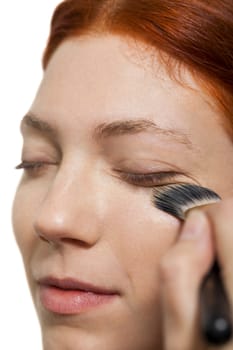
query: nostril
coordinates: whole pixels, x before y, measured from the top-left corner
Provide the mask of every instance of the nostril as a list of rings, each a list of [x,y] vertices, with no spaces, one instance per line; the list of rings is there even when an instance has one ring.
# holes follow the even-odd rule
[[[68,238],[61,238],[60,240],[61,242],[66,243],[70,245],[73,245],[78,246],[76,245],[86,248],[87,248],[91,245],[89,243],[78,239]]]
[[[72,245],[78,246],[76,245],[86,248],[90,247],[88,246],[90,245],[86,242],[78,239],[65,237],[61,237],[57,236],[56,238],[54,237],[50,239],[45,237],[44,235],[40,233],[41,234],[37,234],[38,238],[42,241],[51,244],[63,244],[61,243],[65,244]]]

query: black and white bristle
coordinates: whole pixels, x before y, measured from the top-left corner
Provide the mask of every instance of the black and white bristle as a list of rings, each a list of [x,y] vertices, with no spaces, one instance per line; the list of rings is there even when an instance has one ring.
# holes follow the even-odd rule
[[[153,197],[153,203],[157,208],[170,214],[184,221],[187,210],[200,206],[209,204],[217,202],[221,199],[218,194],[211,190],[207,188],[200,186],[192,184],[180,184],[173,184],[154,188]]]

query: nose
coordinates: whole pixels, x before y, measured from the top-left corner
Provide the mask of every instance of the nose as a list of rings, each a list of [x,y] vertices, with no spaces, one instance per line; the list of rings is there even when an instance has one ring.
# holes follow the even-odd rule
[[[66,174],[58,174],[42,199],[34,219],[34,230],[41,239],[50,243],[73,242],[87,246],[91,246],[97,243],[101,236],[103,216],[105,209],[103,197],[103,191],[98,190],[99,184],[85,174],[77,176],[77,172],[72,175],[67,170]]]

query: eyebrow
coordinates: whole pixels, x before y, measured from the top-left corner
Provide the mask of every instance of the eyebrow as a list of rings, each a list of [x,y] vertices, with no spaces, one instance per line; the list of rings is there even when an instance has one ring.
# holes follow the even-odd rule
[[[56,129],[47,122],[39,118],[34,114],[32,113],[27,113],[23,118],[21,122],[20,129],[22,130],[24,126],[27,126],[33,129],[42,132],[40,133],[45,133],[50,134],[55,136],[57,133]]]
[[[162,128],[155,123],[151,119],[143,119],[121,120],[117,120],[113,122],[109,123],[103,123],[99,124],[95,127],[93,131],[92,136],[95,141],[99,141],[106,138],[119,136],[126,135],[131,135],[138,134],[144,132],[154,132],[158,134],[167,136],[177,142],[185,145],[188,149],[193,149],[193,145],[190,139],[187,134],[179,130],[172,129],[166,128]],[[24,125],[29,127],[42,133],[46,133],[52,137],[56,137],[58,133],[55,127],[48,123],[48,122],[41,119],[33,113],[29,113],[24,116],[21,122],[21,131]]]

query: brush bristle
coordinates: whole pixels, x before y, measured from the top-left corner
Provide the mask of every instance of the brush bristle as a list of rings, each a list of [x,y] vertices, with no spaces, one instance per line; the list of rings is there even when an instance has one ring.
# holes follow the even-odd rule
[[[190,184],[173,184],[171,185],[162,186],[154,188],[153,199],[153,203],[157,208],[166,212],[182,220],[186,219],[185,218],[185,214],[188,210],[192,208],[217,202],[221,199],[218,194],[211,190],[207,188],[196,185]]]

